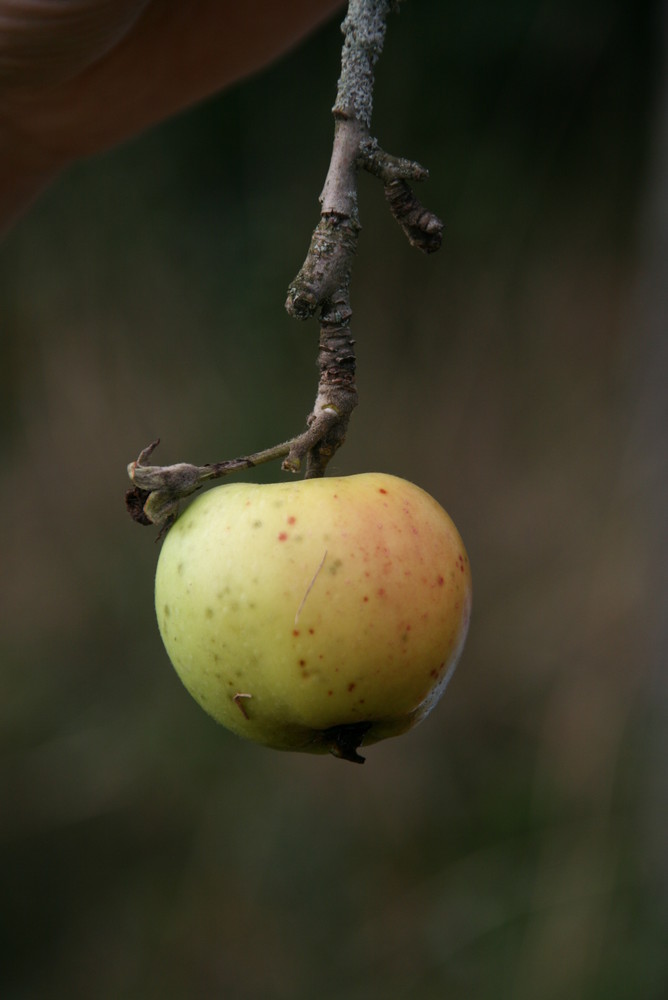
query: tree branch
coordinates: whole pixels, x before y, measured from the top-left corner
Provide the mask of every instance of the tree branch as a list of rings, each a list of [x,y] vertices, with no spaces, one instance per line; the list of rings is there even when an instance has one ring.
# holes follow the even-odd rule
[[[179,502],[211,480],[281,457],[283,471],[298,472],[306,461],[306,478],[322,477],[331,458],[344,441],[350,417],[358,401],[355,379],[356,360],[351,325],[350,282],[360,229],[357,188],[357,172],[362,168],[382,180],[390,209],[412,245],[429,254],[441,245],[443,224],[418,201],[407,182],[423,181],[429,174],[420,164],[384,153],[370,133],[375,66],[383,47],[387,16],[393,4],[388,0],[351,0],[342,27],[344,37],[340,75],[334,107],[335,128],[331,160],[320,199],[321,212],[303,265],[289,287],[285,306],[289,314],[303,321],[319,313],[320,335],[318,392],[304,432],[290,441],[246,457],[200,467],[184,464],[162,467],[146,464],[158,442],[149,445],[127,469],[135,487],[126,494],[126,504],[132,517],[140,523],[168,527],[177,514]]]

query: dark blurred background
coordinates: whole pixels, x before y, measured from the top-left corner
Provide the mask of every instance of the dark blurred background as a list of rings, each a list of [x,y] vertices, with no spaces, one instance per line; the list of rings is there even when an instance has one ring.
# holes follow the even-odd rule
[[[283,312],[284,292],[306,253],[329,157],[341,35],[336,20],[264,73],[122,147],[72,169],[15,228],[0,250],[0,436],[3,504],[0,547],[0,992],[4,998],[355,1000],[658,1000],[668,995],[668,763],[667,601],[668,35],[664,4],[640,0],[478,0],[458,4],[411,0],[391,22],[377,77],[374,130],[385,149],[421,160],[432,174],[420,194],[447,223],[443,250],[427,259],[412,251],[387,212],[378,182],[361,177],[362,238],[352,287],[361,401],[333,472],[388,471],[413,480],[435,495],[456,520],[469,550],[474,574],[474,615],[464,657],[443,702],[417,731],[369,749],[364,768],[321,757],[281,754],[240,742],[208,719],[182,689],[161,646],[152,605],[156,535],[124,514],[125,465],[159,435],[158,461],[216,461],[267,446],[301,431],[315,393],[316,324],[299,325]],[[260,481],[282,476],[275,465],[254,474]]]

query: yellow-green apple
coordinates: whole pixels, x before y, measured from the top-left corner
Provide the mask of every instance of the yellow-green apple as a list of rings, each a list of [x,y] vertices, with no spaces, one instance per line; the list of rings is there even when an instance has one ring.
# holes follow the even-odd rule
[[[352,760],[362,760],[356,748],[405,732],[426,716],[443,692],[463,647],[471,610],[471,578],[466,550],[452,520],[430,495],[405,480],[378,472],[345,477],[265,484],[229,484],[212,489],[195,500],[169,529],[158,561],[155,595],[159,627],[169,658],[187,689],[210,715],[237,734],[277,749],[331,753]]]

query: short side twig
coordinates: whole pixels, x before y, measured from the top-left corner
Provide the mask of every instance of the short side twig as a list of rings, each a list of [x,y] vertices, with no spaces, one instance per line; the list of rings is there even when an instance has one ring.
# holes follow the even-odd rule
[[[128,475],[135,486],[126,492],[126,508],[134,521],[144,525],[155,525],[164,530],[169,527],[178,514],[180,501],[203,487],[207,482],[287,456],[292,442],[286,442],[250,455],[204,466],[181,463],[168,466],[152,466],[148,461],[160,442],[159,438],[143,449],[138,458],[127,466]]]

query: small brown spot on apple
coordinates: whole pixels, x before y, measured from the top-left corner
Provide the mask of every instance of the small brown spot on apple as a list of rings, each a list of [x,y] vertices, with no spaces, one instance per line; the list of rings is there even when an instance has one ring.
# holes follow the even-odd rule
[[[356,687],[356,683],[351,681],[348,685],[348,689],[347,687],[348,692],[352,692],[355,688]]]

